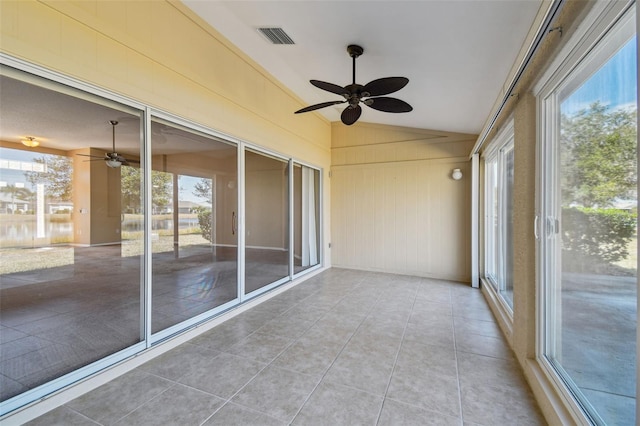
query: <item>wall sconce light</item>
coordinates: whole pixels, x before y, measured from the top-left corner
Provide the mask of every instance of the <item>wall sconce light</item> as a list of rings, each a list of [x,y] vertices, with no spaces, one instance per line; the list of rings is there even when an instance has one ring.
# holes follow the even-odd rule
[[[456,181],[461,179],[463,175],[462,174],[461,170],[456,168],[457,169],[453,169],[451,176]]]
[[[23,139],[22,138],[21,143],[26,146],[31,148],[39,146],[40,142],[34,139],[36,138],[30,136]]]

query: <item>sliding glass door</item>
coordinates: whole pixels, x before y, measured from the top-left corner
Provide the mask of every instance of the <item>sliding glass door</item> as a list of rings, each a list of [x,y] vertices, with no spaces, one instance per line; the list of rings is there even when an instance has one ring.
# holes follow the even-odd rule
[[[306,166],[294,163],[293,195],[294,209],[293,223],[294,227],[294,272],[298,273],[319,264],[320,235],[319,218],[320,209],[319,202],[319,171]]]
[[[564,74],[558,73],[558,80],[551,82],[542,102],[544,133],[542,148],[540,211],[541,308],[542,356],[589,419],[596,424],[623,425],[636,424],[637,309],[637,131],[635,9],[631,8],[615,25]]]
[[[0,152],[0,390],[2,402],[17,396],[19,407],[20,395],[91,364],[133,347],[144,339],[142,324],[143,300],[143,253],[144,229],[128,229],[128,215],[145,215],[142,199],[143,173],[128,178],[125,169],[139,166],[142,148],[141,127],[141,110],[3,67],[0,79],[0,114],[2,118]]]
[[[152,159],[151,182],[152,213],[151,217],[152,235],[152,332],[154,333],[183,322],[237,298],[237,233],[235,227],[235,217],[237,213],[237,146],[158,118],[154,118],[151,125]]]
[[[286,160],[247,149],[245,155],[245,295],[253,292],[273,283],[286,279],[289,275],[289,164]]]
[[[237,305],[320,265],[320,171],[265,152],[198,125],[92,87],[73,88],[67,78],[64,85],[3,65],[0,74],[0,268],[0,416],[35,401],[147,349],[170,336],[180,333]]]

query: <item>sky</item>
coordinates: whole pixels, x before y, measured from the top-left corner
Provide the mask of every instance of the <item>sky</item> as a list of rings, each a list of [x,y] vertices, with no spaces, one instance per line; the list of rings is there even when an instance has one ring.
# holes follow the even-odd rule
[[[602,67],[564,101],[561,106],[562,113],[572,115],[581,110],[588,108],[590,104],[599,100],[601,104],[609,106],[610,108],[631,107],[635,109],[637,102],[636,51],[636,38],[634,37],[625,45]]]
[[[185,201],[191,201],[203,205],[207,205],[203,199],[198,197],[193,194],[195,184],[199,182],[202,178],[183,175],[180,174],[178,183],[180,188],[179,199]]]

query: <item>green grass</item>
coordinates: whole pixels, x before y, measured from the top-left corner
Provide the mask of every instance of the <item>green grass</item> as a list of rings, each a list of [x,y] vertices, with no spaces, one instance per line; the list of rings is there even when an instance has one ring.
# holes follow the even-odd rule
[[[13,249],[4,249],[0,250],[0,274],[5,274],[28,271],[52,268],[72,264],[74,263],[74,247],[62,246],[64,247],[57,247]]]
[[[45,269],[74,264],[74,249],[83,250],[83,248],[77,248],[66,246],[50,246],[41,248],[10,248],[0,249],[0,274],[6,274]],[[122,240],[121,257],[138,256],[143,255],[143,239]],[[172,252],[174,248],[172,235],[160,235],[152,237],[152,253]],[[199,234],[180,235],[179,241],[180,247],[184,248],[193,245],[209,245],[208,241]]]

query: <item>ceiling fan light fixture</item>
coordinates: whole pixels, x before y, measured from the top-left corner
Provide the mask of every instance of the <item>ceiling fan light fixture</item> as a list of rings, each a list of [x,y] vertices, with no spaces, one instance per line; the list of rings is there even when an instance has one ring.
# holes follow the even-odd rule
[[[35,141],[35,137],[32,137],[28,136],[30,137],[25,137],[25,138],[21,140],[21,143],[26,146],[31,148],[39,146],[40,142],[36,140]]]
[[[119,168],[122,164],[120,161],[111,159],[112,160],[105,160],[106,165],[111,168]]]
[[[110,120],[109,122],[112,127],[112,152],[106,152],[104,156],[99,156],[88,154],[76,154],[76,155],[93,158],[85,161],[104,161],[107,167],[112,168],[118,168],[122,166],[122,165],[129,166],[130,163],[140,163],[140,161],[132,159],[128,159],[120,155],[116,152],[115,135],[115,128],[118,124],[118,121],[114,120]]]

